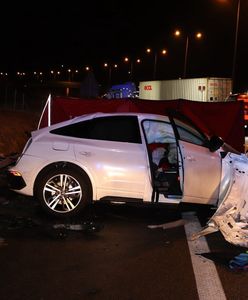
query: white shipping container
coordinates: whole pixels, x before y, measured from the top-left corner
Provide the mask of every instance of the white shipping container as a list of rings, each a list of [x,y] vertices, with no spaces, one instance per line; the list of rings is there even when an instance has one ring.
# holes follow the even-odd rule
[[[147,81],[139,82],[139,98],[147,100],[167,100],[184,99],[196,101],[225,101],[232,91],[232,79],[226,78],[204,77],[206,78],[176,79],[178,80]]]

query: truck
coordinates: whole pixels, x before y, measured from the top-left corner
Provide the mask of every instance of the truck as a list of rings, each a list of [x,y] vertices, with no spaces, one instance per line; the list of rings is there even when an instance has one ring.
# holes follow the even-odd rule
[[[142,81],[139,84],[139,98],[146,100],[167,100],[184,99],[196,101],[211,102],[215,102],[224,101],[228,98],[232,91],[232,78],[205,77],[203,78],[175,79],[169,80]]]

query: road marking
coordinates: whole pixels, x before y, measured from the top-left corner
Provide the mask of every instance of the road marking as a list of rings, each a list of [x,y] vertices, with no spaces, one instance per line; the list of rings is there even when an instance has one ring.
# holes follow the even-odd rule
[[[197,254],[205,253],[210,252],[206,239],[204,236],[197,239],[193,241],[190,240],[191,235],[201,230],[202,228],[197,217],[191,213],[182,213],[182,216],[185,221],[184,226],[187,238],[188,246],[190,251],[191,259],[195,276],[199,300],[227,300],[219,277],[214,263],[210,260],[204,258]]]

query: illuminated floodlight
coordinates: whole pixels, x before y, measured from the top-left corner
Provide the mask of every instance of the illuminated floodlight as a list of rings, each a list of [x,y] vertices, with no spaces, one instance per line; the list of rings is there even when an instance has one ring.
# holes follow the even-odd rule
[[[175,36],[180,36],[181,34],[180,30],[175,30],[175,34],[174,32]]]

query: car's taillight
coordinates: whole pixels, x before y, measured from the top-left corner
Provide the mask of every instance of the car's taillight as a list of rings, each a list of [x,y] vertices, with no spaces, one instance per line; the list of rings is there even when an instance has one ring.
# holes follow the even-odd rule
[[[9,173],[14,176],[17,177],[23,176],[21,174],[21,173],[15,170],[9,170]]]

